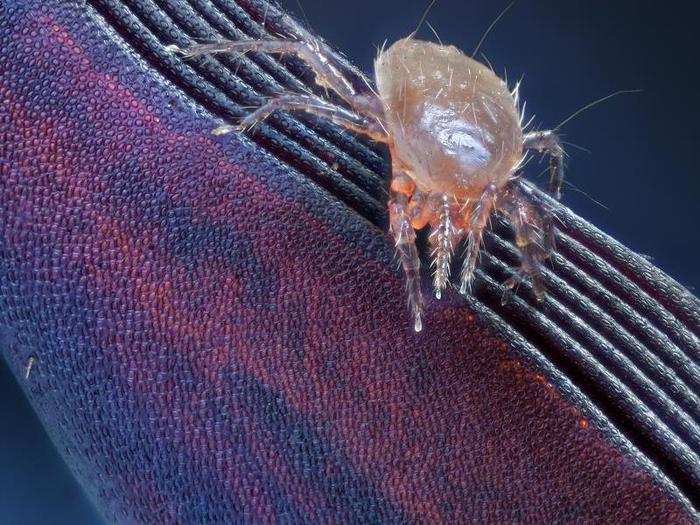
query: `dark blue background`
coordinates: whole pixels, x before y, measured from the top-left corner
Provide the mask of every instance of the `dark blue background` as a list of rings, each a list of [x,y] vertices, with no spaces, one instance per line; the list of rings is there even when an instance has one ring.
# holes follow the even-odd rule
[[[520,0],[499,23],[481,48],[498,73],[507,70],[510,80],[525,76],[521,93],[541,129],[554,126],[588,101],[621,89],[643,89],[644,93],[619,97],[589,111],[565,127],[565,140],[589,149],[591,154],[569,147],[568,181],[577,188],[565,187],[563,201],[575,211],[638,252],[648,255],[656,264],[692,290],[700,284],[698,199],[700,192],[698,141],[699,118],[696,70],[697,56],[697,18],[690,2],[617,0],[557,1]],[[0,362],[0,511],[3,523],[92,523],[98,519],[53,448],[4,363]],[[391,42],[413,30],[426,4],[422,1],[388,0],[301,0],[312,30],[322,35],[369,74],[377,48],[386,38]],[[428,17],[443,41],[470,52],[504,4],[499,2],[440,0]],[[286,1],[287,8],[303,19],[295,0]],[[535,178],[543,166],[531,162],[528,170]],[[436,39],[426,26],[420,34],[425,38]]]

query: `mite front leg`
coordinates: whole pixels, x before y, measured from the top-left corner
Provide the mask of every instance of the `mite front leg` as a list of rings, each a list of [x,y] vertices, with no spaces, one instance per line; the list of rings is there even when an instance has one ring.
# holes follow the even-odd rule
[[[526,134],[524,138],[524,148],[531,149],[549,155],[549,168],[550,176],[548,193],[558,200],[561,198],[561,189],[564,177],[564,151],[559,138],[554,131],[540,131]],[[547,251],[553,251],[555,247],[554,226],[554,217],[551,211],[548,209],[544,216],[543,228],[545,233],[544,238],[544,244]]]
[[[493,210],[498,190],[494,184],[489,184],[486,188],[477,202],[471,210],[471,214],[467,222],[467,247],[460,278],[461,282],[460,289],[460,293],[465,294],[470,290],[481,246],[484,230],[487,226],[488,220]]]
[[[514,289],[526,277],[530,278],[536,298],[540,300],[544,297],[545,293],[542,271],[542,263],[549,255],[548,251],[544,245],[544,233],[541,227],[546,220],[541,213],[517,188],[513,187],[502,197],[503,205],[499,202],[498,206],[508,217],[515,231],[516,243],[521,254],[521,265],[517,272],[505,282],[505,286],[510,289]]]
[[[455,247],[458,243],[462,232],[455,225],[452,218],[453,212],[453,204],[447,194],[443,194],[434,196],[430,212],[438,219],[433,227],[429,239],[432,249],[434,272],[433,279],[435,296],[439,300],[449,280],[452,256]]]
[[[533,150],[549,155],[549,171],[550,175],[549,186],[549,193],[558,201],[561,197],[561,187],[563,183],[564,173],[564,151],[559,138],[554,131],[540,131],[528,133],[525,135],[523,144],[524,148]]]
[[[256,40],[234,41],[224,40],[209,44],[199,44],[183,49],[175,45],[169,46],[169,50],[176,52],[187,58],[224,53],[235,53],[258,52],[278,54],[291,54],[297,56],[307,63],[316,75],[316,82],[320,85],[333,90],[350,105],[353,111],[365,117],[381,122],[383,118],[383,106],[377,96],[358,94],[351,83],[342,72],[341,66],[324,45],[317,41],[308,42],[278,39],[271,40]]]
[[[422,320],[423,302],[420,284],[420,261],[416,244],[416,235],[411,223],[409,211],[409,200],[416,186],[405,173],[395,171],[391,186],[391,191],[389,203],[390,229],[395,241],[396,247],[406,278],[406,283],[408,298],[408,305],[414,320],[414,328],[417,333],[422,330]]]
[[[244,131],[250,129],[277,110],[294,111],[301,111],[327,118],[337,124],[351,130],[365,135],[374,140],[384,142],[388,140],[387,135],[376,121],[371,121],[347,110],[314,96],[291,94],[282,96],[270,100],[264,105],[245,117],[237,126],[225,125],[218,127],[212,133],[216,135],[222,135],[234,131]]]

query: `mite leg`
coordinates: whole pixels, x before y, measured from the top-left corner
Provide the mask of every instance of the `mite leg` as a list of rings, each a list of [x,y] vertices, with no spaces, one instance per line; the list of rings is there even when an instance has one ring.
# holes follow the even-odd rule
[[[521,266],[514,275],[505,282],[505,286],[510,289],[514,288],[525,278],[530,277],[536,298],[540,300],[544,297],[545,293],[542,271],[542,263],[550,254],[544,245],[545,239],[541,226],[545,223],[546,219],[536,207],[516,188],[511,188],[503,198],[503,206],[499,201],[498,206],[508,217],[515,230],[516,243],[521,253]]]
[[[559,138],[555,132],[551,131],[542,131],[527,133],[524,138],[524,147],[527,149],[532,149],[549,156],[549,170],[550,174],[549,187],[549,193],[558,201],[561,197],[561,188],[564,177],[564,151]],[[543,228],[545,233],[544,236],[544,243],[547,251],[553,251],[555,247],[554,226],[554,217],[551,211],[548,209],[544,216]]]
[[[497,187],[493,184],[489,184],[484,191],[481,196],[472,209],[468,222],[467,231],[467,246],[460,278],[461,283],[460,288],[460,293],[465,294],[470,289],[479,255],[483,236],[483,232],[487,225],[490,216],[494,208],[497,192]]]
[[[295,55],[304,60],[315,73],[317,83],[322,86],[333,90],[350,105],[353,111],[365,117],[369,117],[381,122],[383,117],[383,105],[376,95],[366,95],[358,94],[351,83],[342,72],[342,68],[327,47],[316,40],[309,42],[278,39],[274,40],[221,41],[210,44],[197,44],[182,50],[177,46],[169,46],[169,50],[177,52],[186,58],[222,53],[244,53],[252,51],[258,52]]]
[[[376,121],[371,121],[347,110],[314,96],[291,94],[282,96],[270,100],[265,104],[248,115],[236,126],[226,125],[218,127],[212,132],[216,135],[223,135],[232,131],[243,131],[251,128],[268,117],[272,113],[277,110],[296,111],[302,111],[327,118],[333,122],[353,131],[363,134],[377,141],[388,141],[386,134]]]
[[[414,182],[405,174],[395,170],[393,176],[389,203],[390,229],[395,241],[397,251],[406,277],[408,300],[408,305],[414,320],[414,328],[417,333],[422,329],[421,317],[423,309],[423,302],[420,284],[420,260],[415,242],[416,238],[415,232],[412,226],[409,211],[409,200],[415,188]]]
[[[437,222],[433,227],[429,239],[432,249],[434,272],[433,276],[434,290],[436,298],[440,299],[449,279],[452,257],[455,245],[458,244],[461,233],[460,229],[455,226],[452,219],[452,203],[447,195],[443,194],[434,196],[437,198],[433,201],[434,215],[437,216]]]
[[[523,144],[524,148],[538,151],[549,156],[549,170],[550,174],[549,189],[549,193],[558,201],[561,197],[561,188],[564,176],[564,151],[559,138],[554,131],[539,131],[528,133],[525,135]]]

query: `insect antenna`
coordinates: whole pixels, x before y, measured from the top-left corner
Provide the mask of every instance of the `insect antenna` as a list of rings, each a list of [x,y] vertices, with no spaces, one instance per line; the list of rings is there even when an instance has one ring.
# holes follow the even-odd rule
[[[481,46],[489,34],[500,20],[513,6],[518,0],[512,0],[500,13],[487,29],[478,43],[471,55],[473,57],[477,54]]]

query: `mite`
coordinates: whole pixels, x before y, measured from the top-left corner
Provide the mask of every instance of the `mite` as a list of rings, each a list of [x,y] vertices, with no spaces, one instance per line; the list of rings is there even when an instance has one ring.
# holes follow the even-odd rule
[[[389,203],[390,228],[407,281],[408,303],[416,331],[421,331],[424,302],[421,291],[420,261],[415,231],[430,226],[434,292],[438,300],[449,282],[452,256],[459,244],[465,240],[466,248],[459,279],[461,294],[470,292],[484,231],[492,214],[497,212],[506,217],[514,228],[522,260],[520,267],[504,285],[512,289],[524,278],[530,278],[536,297],[543,298],[542,264],[553,248],[551,213],[528,199],[517,182],[526,151],[533,150],[549,156],[549,192],[558,200],[562,183],[564,152],[555,131],[523,132],[523,116],[518,105],[518,86],[513,90],[490,69],[454,47],[419,40],[410,36],[379,52],[374,64],[376,90],[362,94],[343,73],[344,69],[328,49],[318,41],[267,40],[251,41],[227,41],[198,45],[182,50],[172,47],[186,57],[223,53],[243,53],[251,51],[296,55],[305,61],[315,73],[317,83],[336,92],[348,106],[342,107],[310,94],[282,94],[246,116],[238,126],[223,126],[214,130],[216,134],[246,130],[277,110],[303,111],[318,115],[388,146],[391,155],[392,171]]]

